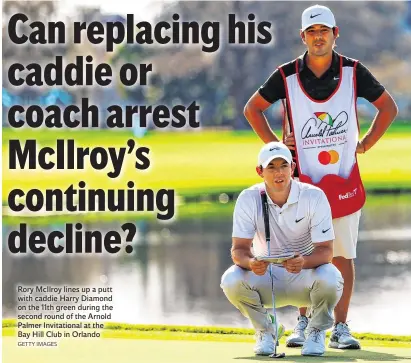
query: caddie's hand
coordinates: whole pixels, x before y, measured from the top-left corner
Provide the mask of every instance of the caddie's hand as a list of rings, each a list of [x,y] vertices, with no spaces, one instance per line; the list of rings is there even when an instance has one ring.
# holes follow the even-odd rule
[[[265,274],[269,263],[265,261],[258,261],[254,258],[250,259],[250,269],[257,275],[261,276]]]
[[[282,263],[288,272],[296,274],[300,273],[303,267],[304,263],[304,259],[301,255],[297,254],[294,258],[287,260]]]
[[[359,154],[364,154],[366,150],[365,149],[365,145],[360,141],[357,142],[356,153]]]
[[[287,136],[286,137],[284,141],[284,143],[289,149],[290,150],[295,150],[295,142],[294,133],[292,132]]]

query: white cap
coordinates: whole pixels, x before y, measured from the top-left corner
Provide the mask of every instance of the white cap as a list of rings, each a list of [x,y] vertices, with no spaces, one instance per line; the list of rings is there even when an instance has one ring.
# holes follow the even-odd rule
[[[330,28],[336,27],[336,22],[333,14],[329,8],[321,5],[314,5],[304,10],[302,14],[302,26],[301,30],[304,31],[309,27],[316,24],[324,25]]]
[[[290,151],[284,143],[278,142],[271,142],[264,145],[261,149],[258,158],[258,165],[261,165],[264,169],[274,158],[281,158],[291,164],[292,160],[292,156]]]

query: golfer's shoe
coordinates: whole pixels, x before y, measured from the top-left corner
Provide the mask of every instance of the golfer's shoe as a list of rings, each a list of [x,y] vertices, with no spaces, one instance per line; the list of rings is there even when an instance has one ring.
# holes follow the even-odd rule
[[[361,349],[359,341],[352,336],[349,329],[347,324],[341,322],[335,325],[330,338],[329,347],[337,349]]]
[[[304,316],[299,316],[298,318],[298,322],[292,334],[287,338],[286,342],[286,346],[289,347],[302,347],[305,341],[305,329],[307,328],[308,322],[308,318]]]
[[[274,353],[274,344],[275,338],[271,332],[263,331],[257,331],[255,335],[256,343],[254,349],[254,354],[259,355],[267,356]],[[278,336],[277,343],[284,334],[285,328],[283,324],[278,324],[277,331]]]
[[[316,328],[308,328],[306,332],[306,339],[303,345],[301,353],[304,356],[320,356],[324,354],[325,350],[325,342],[326,334],[325,330],[320,330]]]

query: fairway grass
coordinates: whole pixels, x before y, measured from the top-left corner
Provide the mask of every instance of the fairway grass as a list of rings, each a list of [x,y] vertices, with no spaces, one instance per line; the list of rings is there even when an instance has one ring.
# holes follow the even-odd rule
[[[24,216],[3,215],[3,224],[10,226],[17,226],[21,223],[26,223],[32,225],[43,226],[51,224],[79,223],[110,223],[115,222],[120,223],[124,223],[124,221],[133,219],[148,222],[156,219],[156,214],[149,212],[127,212],[123,213],[117,212],[100,212],[92,213],[88,213],[74,214],[65,213],[59,214],[52,213],[36,216],[38,215],[31,214]],[[194,218],[198,218],[210,220],[221,220],[221,218],[231,218],[234,207],[233,199],[230,202],[224,203],[204,201],[193,202],[178,204],[176,210],[176,216],[179,221],[190,220]],[[402,215],[406,216],[409,210],[411,203],[411,194],[368,194],[366,203],[364,207],[364,212],[372,214],[377,209],[385,208],[388,213],[393,208]]]
[[[28,130],[4,130],[3,139],[3,186],[2,200],[5,204],[9,192],[16,187],[25,190],[35,187],[39,189],[54,188],[67,189],[72,183],[76,188],[80,179],[86,182],[87,188],[118,189],[127,189],[127,181],[134,181],[136,188],[149,189],[173,188],[180,195],[202,194],[212,192],[219,193],[239,190],[261,181],[255,172],[256,156],[262,144],[253,132],[211,131],[171,133],[153,133],[140,140],[136,140],[138,146],[149,147],[151,165],[148,170],[140,171],[133,168],[136,161],[134,156],[128,155],[121,175],[115,179],[111,179],[106,175],[112,168],[101,171],[95,171],[88,165],[86,170],[81,171],[73,170],[56,171],[32,170],[8,170],[8,140],[16,138],[20,140],[37,137],[41,146],[55,145],[56,139],[72,137],[78,146],[124,147],[131,135],[124,132],[120,133],[106,130],[83,132],[53,132],[47,131],[35,132]],[[400,132],[388,132],[373,149],[363,155],[358,156],[361,172],[367,190],[380,189],[392,190],[397,188],[411,190],[411,150],[410,145],[411,133],[402,128]]]
[[[206,363],[210,362],[227,363],[259,361],[270,361],[269,357],[256,357],[253,353],[254,338],[250,335],[230,334],[209,334],[181,332],[159,331],[106,330],[100,339],[67,339],[61,340],[57,348],[29,348],[17,347],[16,339],[10,335],[11,328],[3,328],[3,363],[51,363],[62,362],[91,363],[96,362],[100,363],[113,362],[124,363],[128,362],[157,363]],[[327,349],[325,356],[316,358],[300,356],[300,349],[285,348],[285,338],[280,341],[279,352],[286,352],[286,358],[281,362],[406,362],[411,360],[411,342],[373,341],[362,340],[362,351],[346,351]]]

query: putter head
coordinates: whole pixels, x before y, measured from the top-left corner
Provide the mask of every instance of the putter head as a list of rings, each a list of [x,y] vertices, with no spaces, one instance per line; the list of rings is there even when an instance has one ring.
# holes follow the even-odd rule
[[[274,353],[270,355],[269,354],[269,358],[283,358],[285,357],[285,353]]]

